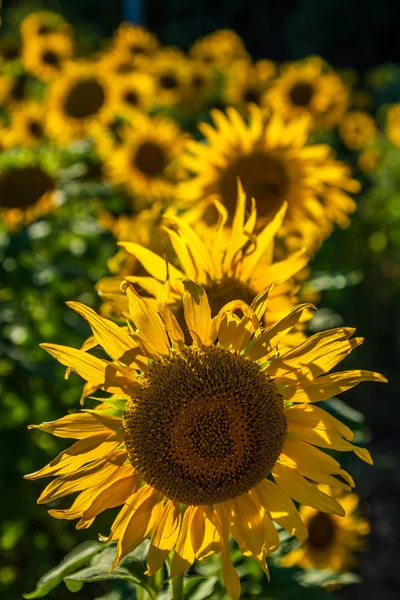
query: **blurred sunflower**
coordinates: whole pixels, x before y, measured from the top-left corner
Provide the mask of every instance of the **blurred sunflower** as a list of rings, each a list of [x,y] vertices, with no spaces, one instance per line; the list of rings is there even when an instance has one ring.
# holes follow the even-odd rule
[[[250,103],[260,106],[262,103],[264,94],[271,83],[272,79],[276,73],[276,69],[273,61],[261,60],[253,65],[250,60],[241,60],[236,62],[228,72],[224,93],[224,99],[227,104],[236,107],[241,112],[247,114],[247,108]]]
[[[3,75],[0,75],[0,106],[7,106],[7,109],[12,109],[19,104],[30,100],[31,94],[32,82],[26,72],[19,69],[14,73],[7,73]]]
[[[25,41],[23,46],[22,59],[25,69],[34,75],[39,79],[45,81],[51,81],[56,78],[59,77],[67,61],[72,57],[74,49],[72,41],[70,37],[62,33],[53,33],[45,36],[33,38],[29,41]]]
[[[233,214],[237,196],[237,180],[240,179],[247,196],[256,200],[259,221],[269,221],[285,201],[289,205],[279,234],[282,238],[289,233],[294,246],[315,249],[321,241],[329,235],[334,223],[344,226],[348,224],[348,213],[355,211],[355,203],[346,192],[357,192],[360,186],[358,182],[350,178],[350,170],[347,164],[334,160],[330,146],[325,144],[307,145],[308,131],[308,119],[300,119],[286,125],[279,116],[274,116],[267,121],[262,111],[250,104],[250,116],[248,125],[235,109],[228,107],[225,114],[218,110],[210,111],[215,124],[200,123],[199,127],[207,143],[190,140],[187,144],[187,152],[181,157],[181,163],[195,176],[182,182],[179,187],[179,196],[193,202],[217,193],[229,214]]]
[[[170,107],[179,103],[183,97],[185,88],[189,85],[190,72],[185,55],[181,51],[174,49],[167,49],[158,53],[151,62],[149,67],[149,71],[154,79],[155,89],[154,105]]]
[[[370,147],[364,149],[359,155],[357,161],[358,166],[360,170],[366,173],[370,173],[376,171],[381,163],[383,156],[383,150],[378,147]]]
[[[385,131],[388,138],[391,142],[397,146],[400,146],[400,103],[398,104],[394,104],[390,106],[387,112],[386,118]]]
[[[148,112],[154,100],[154,92],[155,88],[153,78],[146,73],[137,72],[128,75],[124,75],[116,78],[113,87],[113,100],[115,113],[133,122],[138,111],[144,112]]]
[[[186,65],[187,73],[185,79],[185,84],[181,91],[181,95],[179,103],[179,108],[189,112],[201,110],[207,102],[214,95],[216,83],[215,73],[211,66],[197,60],[186,58]]]
[[[10,116],[10,136],[14,145],[19,145],[27,147],[32,147],[42,143],[46,135],[46,119],[47,109],[45,104],[33,101],[24,104],[20,104],[11,111]]]
[[[41,160],[39,156],[26,151],[22,154],[2,155],[0,163],[0,214],[1,218],[10,231],[15,231],[21,226],[32,222],[51,210],[54,206],[54,200],[56,185],[56,179],[44,160]]]
[[[67,143],[83,137],[88,134],[88,129],[96,122],[104,122],[112,113],[111,90],[112,82],[95,64],[71,62],[67,64],[60,77],[54,80],[49,91],[48,102],[48,122],[49,132],[58,143]]]
[[[307,265],[309,258],[305,250],[301,250],[278,262],[273,262],[275,236],[283,221],[286,209],[285,204],[274,219],[257,234],[253,231],[257,220],[256,206],[253,202],[250,215],[246,221],[246,196],[240,189],[232,227],[225,227],[228,216],[226,210],[220,203],[216,203],[219,219],[211,226],[205,225],[202,229],[200,235],[182,218],[166,214],[164,229],[167,233],[178,259],[178,264],[181,270],[174,269],[175,276],[171,280],[171,304],[176,310],[180,305],[181,278],[188,277],[204,287],[208,297],[212,316],[217,315],[222,307],[233,299],[238,299],[249,304],[272,283],[279,279],[279,283],[270,290],[267,308],[264,316],[266,325],[273,324],[281,318],[291,309],[297,300],[295,293],[298,287],[292,277]],[[151,251],[147,246],[121,239],[119,245],[130,253],[139,261],[150,276],[124,276],[127,280],[138,285],[148,293],[157,297],[163,285],[165,273],[165,265],[160,255]],[[298,341],[299,337],[288,336],[287,341],[293,343]],[[100,281],[98,288],[100,295],[104,296],[104,287]],[[124,315],[129,316],[128,305],[125,299]],[[178,321],[182,324],[184,315],[177,315]],[[123,307],[120,301],[117,306]]]
[[[236,60],[243,59],[247,59],[248,55],[242,40],[235,31],[226,29],[216,31],[197,40],[190,49],[190,53],[195,59],[203,62],[209,65],[213,65],[222,68],[229,68]]]
[[[315,484],[329,482],[349,491],[354,481],[338,462],[317,447],[353,452],[370,464],[369,452],[350,443],[352,430],[314,404],[367,380],[386,381],[380,374],[364,371],[325,374],[362,342],[361,338],[350,339],[355,329],[341,328],[319,333],[292,350],[279,352],[282,339],[300,317],[304,307],[298,307],[265,331],[259,328],[268,297],[264,292],[250,306],[240,301],[230,302],[213,320],[204,288],[185,278],[182,282],[184,315],[193,343],[185,347],[184,333],[169,308],[170,283],[168,278],[154,304],[140,297],[129,284],[124,285],[136,333],[98,316],[92,309],[74,301],[68,305],[89,322],[93,332],[93,343],[102,347],[112,360],[100,359],[82,350],[45,343],[43,348],[92,386],[114,394],[95,410],[78,412],[34,427],[77,442],[42,469],[25,477],[32,479],[55,476],[38,498],[40,504],[78,493],[70,509],[51,508],[50,515],[60,519],[80,519],[76,528],[88,528],[100,513],[112,507],[123,506],[104,541],[119,541],[113,568],[152,533],[147,559],[149,576],[159,570],[173,549],[169,577],[174,577],[187,570],[194,561],[221,552],[223,578],[232,600],[240,597],[240,582],[231,560],[229,538],[232,534],[244,554],[255,558],[268,575],[266,557],[279,546],[279,537],[271,518],[302,541],[308,536],[292,499],[324,512],[345,515],[343,507]],[[242,319],[234,313],[241,310]]]
[[[114,34],[113,42],[113,47],[131,56],[132,60],[138,57],[144,57],[148,58],[153,57],[158,52],[159,46],[156,36],[151,33],[146,29],[140,26],[129,23],[122,23]]]
[[[101,69],[108,73],[110,77],[117,75],[128,75],[137,72],[144,72],[148,70],[148,59],[140,54],[133,58],[131,54],[125,47],[119,48],[112,45],[97,57],[97,63],[100,69]]]
[[[346,146],[351,150],[358,150],[364,147],[368,144],[374,141],[377,136],[377,128],[374,119],[366,112],[353,110],[346,113],[339,124],[338,131],[341,138]]]
[[[346,516],[339,516],[322,512],[308,506],[301,506],[299,510],[300,515],[308,530],[308,537],[302,546],[288,553],[282,560],[283,566],[290,566],[297,565],[304,568],[311,568],[329,570],[333,572],[344,572],[350,569],[355,563],[355,553],[364,546],[365,537],[370,531],[369,522],[357,514],[359,499],[355,493],[346,493],[330,490],[328,486],[321,486],[319,488],[335,498],[343,508]]]
[[[324,72],[324,61],[318,57],[311,57],[306,62],[292,63],[282,70],[281,75],[272,86],[266,97],[267,102],[277,114],[288,121],[295,120],[306,115],[317,128],[330,129],[340,121],[347,108],[349,101],[349,91],[338,74],[331,72]]]
[[[72,31],[71,25],[66,22],[61,15],[48,11],[43,10],[34,12],[25,17],[21,24],[20,29],[21,34],[24,41],[31,42],[33,38],[46,36],[58,32],[71,35]]]
[[[165,200],[173,196],[175,192],[175,184],[178,172],[176,162],[182,151],[184,142],[186,138],[174,121],[160,116],[152,118],[138,114],[134,127],[124,130],[123,143],[111,154],[103,157],[111,181],[115,184],[122,184],[126,186],[136,199],[136,204],[151,203],[157,200]]]

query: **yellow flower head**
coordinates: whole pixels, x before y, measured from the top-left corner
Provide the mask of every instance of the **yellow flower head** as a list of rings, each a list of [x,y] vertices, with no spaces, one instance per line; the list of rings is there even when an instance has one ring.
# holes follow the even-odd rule
[[[110,81],[102,71],[93,64],[73,62],[67,64],[61,76],[54,81],[51,86],[48,99],[48,124],[50,133],[58,143],[67,143],[86,136],[90,127],[97,122],[103,122],[109,117],[111,110],[111,92]]]
[[[20,29],[23,40],[29,42],[36,37],[44,37],[56,33],[56,32],[71,36],[72,28],[59,14],[48,11],[38,11],[31,13],[22,21]]]
[[[16,106],[11,112],[10,117],[10,126],[9,135],[13,145],[20,145],[26,147],[33,147],[41,144],[46,136],[46,116],[47,112],[46,105],[34,101]]]
[[[190,79],[190,73],[188,61],[183,53],[175,49],[169,49],[159,52],[151,62],[149,66],[149,71],[154,79],[155,93],[154,104],[160,106],[176,105],[182,100],[185,89],[188,87]]]
[[[385,131],[388,138],[391,142],[397,146],[400,146],[400,103],[398,104],[394,104],[390,106],[387,112],[386,121]]]
[[[3,75],[0,75],[0,106],[7,107],[7,109],[12,109],[16,106],[29,100],[30,99],[31,85],[28,74],[23,71],[19,70],[15,73],[7,73]]]
[[[370,531],[369,522],[358,515],[357,510],[359,499],[355,493],[342,492],[336,488],[329,489],[329,486],[320,486],[321,489],[336,499],[345,511],[345,516],[339,516],[323,512],[307,506],[301,506],[299,510],[300,515],[308,530],[308,538],[302,545],[288,553],[281,561],[284,566],[300,565],[300,567],[327,570],[334,572],[344,572],[351,568],[356,562],[355,553],[363,548],[365,537]]]
[[[125,185],[136,199],[136,205],[172,198],[174,194],[177,169],[174,163],[178,158],[182,150],[185,136],[174,121],[160,116],[153,118],[138,114],[135,120],[134,127],[125,129],[123,133],[123,141],[111,155],[103,157],[110,179],[113,183]]]
[[[0,217],[11,231],[15,231],[24,224],[31,223],[52,209],[54,205],[56,182],[55,178],[41,161],[29,155],[21,157],[19,161],[14,160],[12,156],[4,158],[0,166]]]
[[[284,68],[281,75],[272,86],[267,96],[267,101],[275,111],[285,119],[291,121],[303,116],[307,116],[315,127],[326,129],[331,129],[339,122],[348,106],[349,98],[349,91],[338,74],[324,71],[324,62],[318,57],[311,57],[307,62],[293,63]]]
[[[377,136],[377,129],[374,119],[369,114],[362,111],[350,111],[345,114],[338,127],[339,134],[346,146],[351,150],[359,150],[375,140]]]
[[[359,338],[351,339],[354,329],[340,328],[316,334],[294,349],[282,351],[281,341],[301,316],[305,306],[295,307],[288,315],[264,331],[260,325],[267,301],[267,294],[260,294],[250,305],[239,301],[230,302],[212,319],[207,295],[201,286],[188,279],[181,280],[185,325],[192,339],[191,345],[184,344],[184,333],[169,308],[170,282],[168,278],[154,304],[140,297],[128,283],[124,286],[136,331],[119,327],[76,301],[69,305],[89,322],[94,336],[89,346],[100,345],[111,360],[96,357],[86,351],[52,344],[42,345],[56,359],[86,380],[89,387],[102,389],[112,394],[96,410],[73,413],[55,421],[33,426],[57,436],[78,440],[49,464],[27,478],[56,477],[41,493],[38,503],[46,503],[77,493],[70,509],[53,508],[48,512],[56,518],[79,519],[78,528],[88,528],[99,514],[110,507],[122,506],[109,535],[100,539],[118,541],[114,567],[151,534],[147,560],[149,576],[155,573],[174,549],[170,574],[171,578],[184,571],[196,560],[221,552],[224,580],[232,600],[240,597],[240,582],[230,558],[229,538],[232,534],[243,553],[256,559],[267,574],[266,557],[280,545],[272,519],[303,541],[308,533],[296,509],[293,500],[327,513],[346,514],[340,503],[317,488],[317,483],[327,483],[348,490],[355,483],[337,461],[318,448],[354,452],[368,462],[372,462],[368,451],[353,445],[351,430],[316,404],[365,380],[385,381],[381,375],[366,371],[328,372],[363,341]]]
[[[40,36],[24,41],[22,56],[22,61],[26,70],[34,75],[39,79],[45,81],[51,81],[60,76],[61,72],[67,61],[72,58],[74,48],[72,40],[68,35],[61,33],[54,33],[40,37]]]
[[[291,309],[296,300],[295,293],[298,287],[292,278],[307,265],[308,257],[304,249],[290,255],[287,259],[273,263],[275,236],[280,227],[285,215],[286,205],[280,210],[274,219],[257,234],[253,231],[257,220],[256,206],[253,202],[250,215],[245,219],[246,199],[245,194],[240,189],[232,227],[226,227],[227,215],[225,208],[217,201],[216,206],[218,215],[213,225],[205,225],[198,233],[182,218],[167,214],[164,220],[167,225],[163,228],[168,235],[179,261],[180,270],[174,269],[174,278],[171,278],[171,291],[170,302],[177,312],[178,322],[183,322],[183,316],[179,315],[181,278],[188,277],[204,287],[208,296],[212,316],[216,315],[225,304],[233,299],[238,299],[250,305],[256,296],[278,279],[280,283],[270,290],[267,310],[264,317],[266,325],[273,324]],[[151,277],[132,274],[129,278],[126,271],[120,274],[120,280],[125,278],[156,297],[162,288],[165,275],[164,261],[160,255],[135,241],[124,240],[120,237],[121,241],[119,245],[136,258]],[[128,303],[122,292],[116,289],[116,279],[99,281],[98,290],[104,301],[115,303],[114,314],[122,314],[129,318]],[[292,343],[299,339],[288,336],[287,340]]]
[[[139,57],[142,58],[151,58],[157,53],[159,46],[157,39],[154,35],[141,26],[134,25],[130,23],[122,23],[117,30],[114,36],[113,43],[114,48],[128,55],[134,60]]]
[[[242,113],[247,114],[248,104],[255,104],[259,106],[263,103],[263,98],[266,91],[270,85],[273,78],[276,73],[276,69],[273,61],[261,60],[253,65],[250,60],[245,60],[236,61],[226,75],[227,80],[225,85],[224,98],[226,104],[234,106]]]
[[[202,61],[186,58],[186,66],[187,72],[185,78],[185,85],[181,91],[181,97],[179,103],[179,108],[187,112],[199,111],[207,101],[212,96],[215,91],[215,86],[216,82],[215,73],[211,66],[206,64]]]
[[[151,76],[146,73],[134,72],[131,74],[117,76],[113,82],[113,100],[115,113],[134,123],[138,111],[148,112],[154,102],[155,85]]]
[[[213,65],[222,68],[228,68],[237,60],[249,58],[242,40],[237,33],[231,30],[218,30],[201,38],[195,42],[190,51],[191,55],[197,60],[199,60],[209,65]]]
[[[217,193],[229,214],[233,214],[237,193],[237,180],[240,179],[247,196],[256,200],[258,214],[261,220],[270,220],[286,201],[288,205],[280,236],[291,235],[298,248],[303,245],[312,250],[331,233],[334,223],[344,227],[350,222],[347,215],[355,210],[355,203],[347,193],[359,191],[359,183],[351,178],[349,166],[334,159],[331,147],[325,144],[307,145],[308,129],[307,119],[300,119],[287,125],[276,114],[268,120],[255,105],[251,105],[249,124],[244,120],[235,109],[229,107],[225,114],[218,110],[211,111],[215,126],[202,122],[199,127],[207,143],[189,140],[186,153],[180,161],[195,176],[182,182],[179,190],[182,198],[194,202]]]

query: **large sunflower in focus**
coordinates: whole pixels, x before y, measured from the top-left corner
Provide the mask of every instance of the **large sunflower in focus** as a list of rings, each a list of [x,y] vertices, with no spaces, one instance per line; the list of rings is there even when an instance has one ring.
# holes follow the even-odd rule
[[[348,106],[349,100],[349,91],[338,74],[324,71],[324,62],[318,57],[313,57],[304,63],[293,63],[283,69],[281,75],[272,86],[266,97],[267,102],[277,114],[289,121],[294,121],[299,118],[305,116],[309,117],[314,127],[325,129],[331,129],[340,121]]]
[[[288,553],[281,561],[284,566],[298,565],[301,567],[328,570],[335,572],[343,572],[351,568],[355,563],[355,553],[363,548],[365,537],[370,531],[369,522],[357,514],[359,499],[356,494],[330,490],[328,486],[320,486],[322,490],[335,498],[344,509],[346,515],[340,517],[333,514],[329,514],[307,506],[301,506],[299,510],[300,515],[308,530],[308,537],[304,544]]]
[[[307,118],[286,124],[277,116],[273,116],[268,120],[255,105],[251,105],[248,125],[234,108],[227,108],[227,115],[218,110],[210,111],[215,125],[202,123],[198,126],[207,142],[190,141],[187,145],[187,152],[181,159],[182,164],[195,176],[182,182],[179,195],[186,200],[197,201],[217,193],[229,214],[233,214],[237,193],[237,179],[241,180],[246,195],[256,200],[258,216],[263,221],[269,221],[285,201],[289,206],[279,235],[284,236],[290,235],[290,242],[294,247],[304,245],[311,250],[316,248],[321,241],[329,235],[335,223],[345,227],[350,222],[347,215],[355,210],[355,203],[346,192],[358,192],[360,183],[350,178],[350,169],[346,164],[335,160],[330,147],[325,144],[307,145],[308,129]]]
[[[139,204],[145,202],[153,202],[157,200],[165,200],[173,196],[177,173],[177,167],[174,163],[181,153],[185,137],[174,121],[161,117],[150,118],[144,115],[138,115],[134,127],[126,129],[122,143],[111,155],[103,157],[110,179],[113,183],[125,185],[134,196]]]
[[[178,312],[180,305],[181,278],[189,277],[203,286],[207,293],[212,315],[217,315],[220,309],[232,299],[238,299],[250,304],[258,294],[278,279],[280,283],[270,291],[267,310],[264,316],[266,324],[270,325],[278,320],[292,308],[296,300],[295,293],[297,289],[292,277],[307,265],[308,257],[305,251],[301,250],[278,262],[273,262],[275,234],[281,226],[287,206],[283,206],[273,220],[256,235],[254,229],[257,219],[256,208],[254,202],[250,214],[246,220],[246,199],[242,190],[239,194],[232,227],[226,227],[227,215],[225,208],[221,204],[215,203],[219,214],[213,226],[206,226],[198,233],[182,218],[166,215],[165,221],[167,225],[164,229],[168,235],[178,258],[180,270],[174,268],[174,274],[171,278],[171,304]],[[165,277],[165,265],[162,257],[142,245],[121,238],[120,245],[137,259],[151,277],[129,276],[125,273],[124,278],[139,286],[148,293],[157,297],[162,287]],[[129,318],[128,305],[125,298],[125,308],[121,301],[121,291],[117,296],[115,286],[110,288],[108,278],[99,282],[98,290],[103,299],[109,302],[118,300],[118,308]],[[300,337],[288,336],[286,340],[294,344]],[[177,313],[178,322],[182,322],[182,317]]]
[[[10,136],[14,145],[19,145],[27,147],[32,147],[42,143],[46,135],[46,116],[47,110],[46,105],[32,101],[17,106],[11,113],[10,117]]]
[[[86,136],[90,127],[97,122],[103,122],[109,117],[111,110],[111,97],[110,82],[104,73],[93,64],[87,63],[74,63],[70,62],[65,68],[61,76],[54,81],[51,86],[48,99],[48,120],[49,132],[58,143],[67,143]]]
[[[31,223],[53,208],[56,184],[56,179],[43,160],[29,152],[19,156],[3,156],[0,165],[0,215],[2,220],[12,232],[24,224]]]
[[[72,57],[74,48],[71,38],[67,35],[60,33],[53,33],[45,36],[33,38],[29,41],[25,41],[23,47],[22,59],[25,69],[34,75],[39,79],[45,81],[51,81],[59,76],[67,61]]]
[[[89,322],[93,332],[93,343],[102,347],[111,360],[100,358],[82,350],[46,343],[42,347],[95,388],[99,387],[113,395],[95,410],[78,412],[34,427],[77,441],[49,464],[27,478],[56,477],[41,493],[38,503],[47,503],[76,493],[70,509],[52,508],[49,514],[60,519],[79,519],[78,528],[88,528],[102,511],[118,506],[122,507],[105,540],[118,541],[114,567],[151,534],[147,560],[149,576],[155,573],[174,549],[169,577],[182,573],[196,560],[221,552],[223,577],[230,597],[235,600],[240,596],[240,581],[231,561],[229,537],[235,538],[243,553],[256,559],[267,574],[266,557],[280,545],[272,519],[303,541],[308,534],[292,500],[300,502],[323,512],[344,515],[343,506],[316,487],[318,483],[330,483],[346,490],[355,483],[337,461],[318,448],[353,452],[370,463],[369,451],[351,445],[352,431],[316,404],[365,380],[386,381],[381,375],[365,371],[328,372],[362,342],[359,338],[351,339],[354,329],[341,328],[319,333],[294,349],[281,351],[283,339],[303,313],[300,306],[264,331],[260,324],[268,297],[263,293],[250,306],[240,301],[229,302],[213,320],[205,289],[186,278],[182,281],[184,321],[193,343],[184,344],[184,333],[169,308],[170,283],[168,278],[154,304],[138,296],[128,283],[125,287],[135,332],[98,316],[93,310],[75,301],[69,305]]]

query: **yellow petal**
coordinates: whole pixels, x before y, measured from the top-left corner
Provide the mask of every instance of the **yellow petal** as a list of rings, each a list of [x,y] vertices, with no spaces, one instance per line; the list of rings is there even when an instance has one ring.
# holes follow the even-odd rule
[[[166,282],[165,282],[157,299],[157,306],[171,341],[176,349],[180,351],[184,348],[184,334],[169,305],[171,288],[169,276]]]
[[[103,347],[106,353],[113,359],[121,362],[127,365],[138,365],[137,360],[147,362],[144,356],[140,357],[140,349],[129,334],[125,330],[109,320],[99,316],[95,311],[88,307],[77,302],[67,302],[67,305],[88,321],[98,344]]]
[[[90,436],[96,436],[100,435],[109,436],[111,432],[118,431],[122,426],[122,422],[120,418],[108,415],[104,415],[102,421],[99,420],[95,412],[80,412],[67,415],[57,420],[50,422],[45,422],[39,425],[29,425],[28,429],[36,428],[53,434],[58,437],[77,439],[84,439]]]
[[[147,301],[138,295],[134,288],[129,284],[125,284],[125,290],[128,298],[131,317],[139,331],[141,338],[146,342],[146,347],[150,347],[154,349],[152,353],[154,358],[158,358],[158,354],[169,355],[170,351],[170,347],[164,325],[156,309]]]
[[[188,506],[185,511],[183,518],[182,525],[175,547],[175,551],[172,560],[170,572],[170,578],[174,577],[186,570],[192,565],[195,559],[195,554],[192,545],[190,532],[192,521],[195,515],[197,508],[196,506]]]
[[[185,290],[183,297],[183,304],[185,320],[187,324],[190,334],[194,342],[198,345],[206,344],[210,342],[211,324],[211,312],[207,296],[203,287],[188,279],[182,279]]]
[[[143,499],[145,494],[140,495],[141,490],[146,489],[142,487],[136,495],[134,502],[131,507],[131,514],[127,520],[123,531],[117,545],[117,554],[111,569],[112,571],[124,557],[142,543],[145,538],[151,533],[161,516],[163,505],[163,500],[161,494],[156,490],[152,488],[146,499]]]
[[[220,536],[214,522],[212,509],[207,506],[199,506],[192,522],[191,533],[192,546],[197,560],[201,560],[206,557],[212,554],[220,551]]]
[[[334,373],[311,380],[305,379],[296,383],[291,383],[281,392],[284,398],[293,402],[305,403],[308,402],[319,402],[333,397],[348,389],[356,386],[363,381],[387,382],[387,379],[381,374],[363,370],[353,370]]]
[[[233,565],[230,552],[229,538],[230,528],[229,517],[227,517],[224,510],[223,503],[215,505],[215,513],[216,517],[215,524],[219,532],[221,541],[221,547],[222,569],[223,579],[228,593],[232,600],[239,600],[241,588],[240,587],[240,579]]]
[[[83,520],[87,521],[92,519],[105,510],[122,505],[134,491],[138,489],[141,483],[140,476],[134,476],[132,466],[130,469],[131,473],[124,478],[120,472],[111,480],[107,482],[108,486],[95,496],[94,496],[91,504],[84,512],[82,516]],[[129,469],[125,468],[124,472],[129,472]],[[130,465],[124,465],[124,467],[130,467]]]
[[[77,374],[90,383],[108,392],[118,394],[131,395],[136,387],[136,383],[128,373],[124,377],[116,367],[116,366],[109,362],[98,358],[80,350],[64,346],[52,344],[41,344],[40,346],[52,355],[62,364],[68,367]]]
[[[166,281],[167,273],[165,259],[139,244],[131,242],[119,242],[118,245],[126,249],[128,253],[133,254],[143,266],[148,273],[156,279],[162,282]],[[170,276],[174,280],[181,279],[185,275],[180,271],[171,265],[169,267]]]
[[[261,503],[274,521],[284,528],[301,541],[304,541],[308,535],[307,530],[293,502],[288,494],[282,489],[271,481],[265,479],[253,489],[257,492]]]
[[[305,504],[323,512],[337,514],[344,517],[344,511],[340,504],[326,494],[321,491],[314,485],[305,479],[294,469],[290,469],[286,466],[282,464],[276,463],[272,472],[277,485],[296,501]]]
[[[181,520],[180,504],[169,500],[163,508],[163,511],[153,533],[147,557],[147,563],[148,569],[146,575],[154,575],[159,569],[165,561],[169,554],[174,549],[181,527]]]

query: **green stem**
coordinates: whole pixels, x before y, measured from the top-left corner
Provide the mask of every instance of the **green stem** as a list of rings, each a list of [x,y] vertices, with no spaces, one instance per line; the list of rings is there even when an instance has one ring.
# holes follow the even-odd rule
[[[184,574],[182,573],[171,579],[171,596],[172,600],[184,600],[183,586],[184,580]]]

